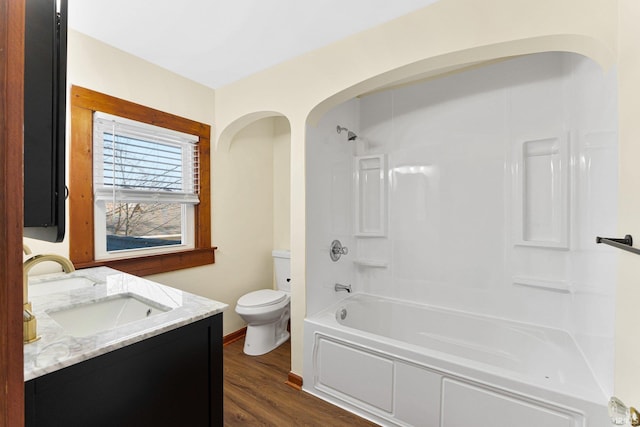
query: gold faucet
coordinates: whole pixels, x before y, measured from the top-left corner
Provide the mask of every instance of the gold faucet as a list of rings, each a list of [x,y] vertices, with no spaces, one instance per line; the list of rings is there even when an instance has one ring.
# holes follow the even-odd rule
[[[62,268],[65,273],[70,273],[76,270],[71,261],[62,256],[54,254],[39,254],[28,258],[23,264],[23,343],[30,343],[38,340],[36,324],[36,318],[32,311],[32,307],[28,297],[28,273],[32,267],[42,262],[51,261],[58,263]]]

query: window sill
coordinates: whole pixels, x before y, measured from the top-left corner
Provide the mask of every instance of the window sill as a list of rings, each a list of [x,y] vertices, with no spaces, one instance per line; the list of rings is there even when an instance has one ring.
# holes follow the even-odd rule
[[[218,247],[210,247],[212,248],[198,249],[132,258],[104,260],[99,260],[87,262],[74,262],[74,266],[78,269],[101,266],[106,266],[131,274],[138,276],[144,276],[211,264],[215,262],[215,251]]]

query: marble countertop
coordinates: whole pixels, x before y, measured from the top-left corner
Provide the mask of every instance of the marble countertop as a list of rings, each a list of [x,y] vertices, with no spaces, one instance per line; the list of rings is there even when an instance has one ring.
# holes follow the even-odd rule
[[[24,377],[26,381],[103,354],[224,311],[228,306],[226,304],[195,295],[106,267],[98,267],[76,271],[70,274],[62,274],[35,276],[29,279],[29,296],[37,322],[37,331],[40,339],[32,343],[24,345]],[[162,308],[163,312],[141,320],[137,320],[86,336],[72,336],[47,314],[65,308],[79,306],[99,300],[118,297],[118,295],[129,295]]]

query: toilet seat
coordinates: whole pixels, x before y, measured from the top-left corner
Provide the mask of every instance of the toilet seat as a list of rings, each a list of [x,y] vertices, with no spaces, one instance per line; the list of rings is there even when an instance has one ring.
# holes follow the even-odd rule
[[[269,289],[264,289],[251,292],[243,296],[238,300],[237,305],[241,307],[252,308],[264,307],[277,304],[283,301],[287,296],[286,292]]]

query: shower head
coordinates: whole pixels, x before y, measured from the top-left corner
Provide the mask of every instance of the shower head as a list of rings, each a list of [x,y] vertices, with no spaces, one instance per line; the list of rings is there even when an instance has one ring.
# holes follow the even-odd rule
[[[336,129],[338,134],[339,134],[343,131],[346,131],[347,133],[348,141],[353,141],[357,139],[358,137],[355,133],[351,131],[347,128],[346,127],[342,127],[339,125],[337,125]]]

